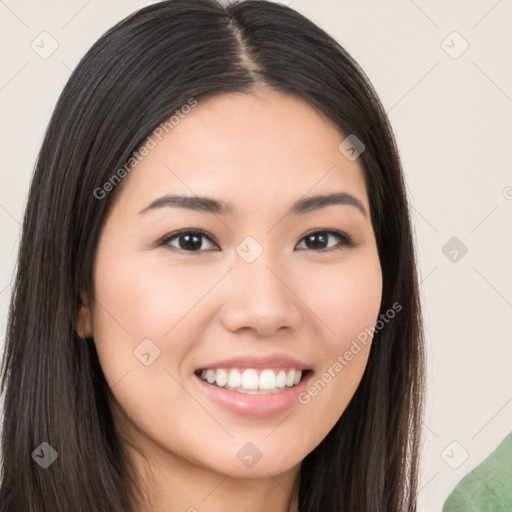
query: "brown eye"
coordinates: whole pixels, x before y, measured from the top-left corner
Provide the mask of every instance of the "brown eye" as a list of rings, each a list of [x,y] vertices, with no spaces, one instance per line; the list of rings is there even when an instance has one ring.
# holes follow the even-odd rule
[[[321,251],[328,251],[345,248],[354,245],[351,239],[345,234],[341,232],[332,230],[319,230],[314,232],[310,233],[303,237],[301,241],[304,240],[306,245],[306,249]],[[338,244],[332,245],[326,245],[331,237],[338,239]]]
[[[201,230],[182,230],[166,236],[162,241],[160,245],[166,245],[176,249],[188,252],[201,252],[208,249],[203,249],[203,240],[207,240],[211,243],[215,245],[212,239],[206,233]],[[176,239],[177,244],[173,245]]]
[[[191,253],[200,253],[209,250],[220,250],[218,246],[206,232],[196,229],[185,229],[170,234],[163,239],[160,244],[171,247],[173,249]],[[312,250],[316,252],[327,252],[341,249],[355,245],[349,236],[341,232],[333,230],[318,230],[308,234],[301,239],[305,244],[305,249]],[[206,240],[216,248],[204,248],[204,240]],[[339,241],[337,243],[329,245],[329,241],[334,239]]]

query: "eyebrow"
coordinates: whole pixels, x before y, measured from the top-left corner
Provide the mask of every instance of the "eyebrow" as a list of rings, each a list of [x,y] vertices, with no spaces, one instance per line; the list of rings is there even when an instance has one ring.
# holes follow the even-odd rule
[[[171,207],[187,209],[207,213],[225,215],[233,215],[235,212],[233,206],[223,201],[207,197],[199,196],[165,195],[154,200],[145,208],[138,213],[142,214],[152,210],[164,207]],[[327,207],[333,205],[347,205],[355,207],[367,218],[367,210],[361,201],[351,194],[344,192],[338,192],[330,194],[311,196],[300,200],[293,204],[287,214],[297,215]]]

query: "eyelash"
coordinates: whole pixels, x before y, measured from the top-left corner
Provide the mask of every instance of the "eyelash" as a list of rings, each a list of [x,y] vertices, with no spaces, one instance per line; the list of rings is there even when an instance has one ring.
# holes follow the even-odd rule
[[[321,249],[317,250],[313,249],[305,249],[315,252],[325,253],[352,247],[358,245],[348,235],[340,231],[327,229],[322,230],[318,230],[308,233],[301,238],[299,242],[310,236],[320,234],[334,235],[340,242],[332,247],[325,249]],[[190,251],[169,245],[170,242],[181,235],[189,234],[202,236],[206,238],[211,242],[217,245],[210,235],[208,235],[205,231],[198,229],[184,229],[172,233],[164,237],[158,245],[161,246],[168,246],[175,250],[176,250],[188,253],[195,253],[200,254],[206,250]]]

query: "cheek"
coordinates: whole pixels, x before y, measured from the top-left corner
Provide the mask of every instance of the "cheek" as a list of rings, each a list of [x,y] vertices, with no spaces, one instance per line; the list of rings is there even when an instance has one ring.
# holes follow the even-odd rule
[[[156,258],[148,250],[148,254],[120,255],[116,257],[113,253],[99,262],[95,277],[97,298],[100,305],[97,309],[95,318],[100,320],[95,323],[96,330],[110,329],[125,335],[129,333],[134,343],[138,337],[149,337],[162,338],[195,309],[205,294],[223,274],[213,271],[211,266],[206,270],[199,265],[174,266],[166,263],[165,258]]]
[[[371,346],[371,330],[375,325],[380,309],[382,290],[382,277],[378,256],[374,254],[367,257],[358,259],[339,267],[335,272],[331,267],[323,273],[316,270],[316,279],[309,295],[314,313],[322,320],[322,333],[318,337],[317,352],[322,363],[315,373],[306,391],[298,398],[302,405],[323,413],[317,417],[321,425],[315,434],[319,436],[312,442],[319,442],[328,430],[337,422],[356,391],[366,367]]]
[[[335,330],[342,335],[343,345],[354,339],[366,329],[374,326],[377,319],[380,307],[382,294],[382,279],[379,267],[363,264],[360,268],[339,279],[344,279],[340,284],[341,289],[338,300],[338,314],[333,313],[333,320],[335,324]],[[332,302],[336,301],[333,295]]]
[[[162,367],[178,371],[180,361],[189,349],[187,345],[194,336],[186,336],[183,329],[191,329],[190,319],[201,310],[201,299],[219,278],[211,272],[207,275],[193,270],[186,271],[150,263],[145,256],[127,257],[106,249],[102,254],[107,256],[98,258],[95,275],[96,303],[93,314],[95,343],[102,367],[109,384],[114,384],[127,371],[132,369],[130,379],[137,378],[138,373],[147,369],[138,357],[141,348],[144,353],[150,352],[151,368]],[[146,373],[144,378],[151,380],[158,372]]]
[[[375,326],[380,308],[382,293],[382,278],[380,264],[373,254],[370,258],[358,260],[353,266],[347,266],[346,270],[332,278],[332,286],[326,290],[325,302],[328,309],[328,321],[336,335],[329,338],[326,347],[328,365],[343,374],[344,385],[347,385],[346,379],[358,383],[365,369],[371,345],[371,329]],[[336,363],[342,363],[342,370]]]
[[[370,253],[361,256],[356,255],[345,263],[336,267],[330,266],[312,268],[310,272],[302,273],[302,281],[304,285],[303,295],[308,297],[307,304],[318,318],[322,320],[322,324],[325,328],[325,334],[323,338],[326,352],[343,350],[346,346],[350,346],[351,340],[366,329],[374,326],[377,319],[381,303],[382,289],[382,279],[380,263],[376,254]]]
[[[116,400],[127,417],[145,432],[151,432],[154,438],[163,439],[167,437],[169,427],[177,430],[184,428],[179,416],[171,414],[178,402],[184,408],[188,407],[195,423],[201,425],[203,411],[192,401],[187,401],[188,396],[178,381],[186,385],[191,376],[189,367],[181,364],[199,339],[204,323],[203,297],[222,275],[211,271],[202,273],[199,266],[184,269],[150,261],[145,255],[128,257],[106,250],[107,258],[98,258],[95,277],[97,305],[94,310],[94,339],[101,367]]]

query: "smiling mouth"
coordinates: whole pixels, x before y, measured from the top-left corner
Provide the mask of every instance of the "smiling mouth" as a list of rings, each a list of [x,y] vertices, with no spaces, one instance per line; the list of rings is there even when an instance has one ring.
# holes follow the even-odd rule
[[[265,394],[280,393],[285,391],[294,387],[304,380],[311,370],[285,369],[268,369],[258,370],[249,368],[243,369],[230,368],[228,369],[218,368],[220,369],[198,369],[194,373],[197,377],[213,386],[240,393],[251,394]]]

